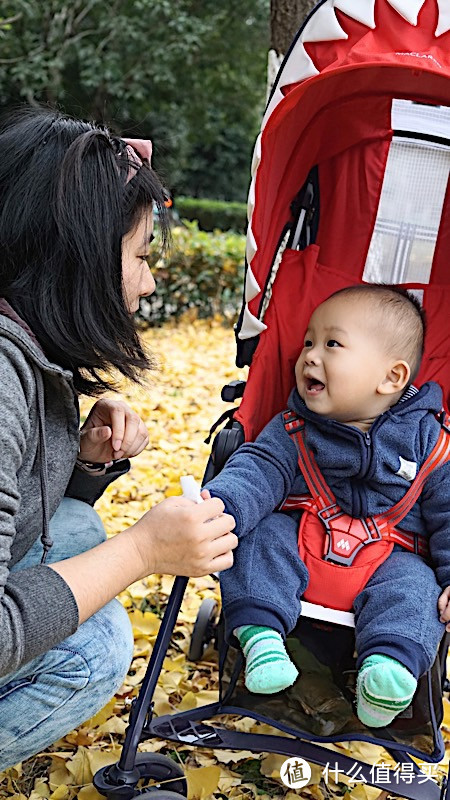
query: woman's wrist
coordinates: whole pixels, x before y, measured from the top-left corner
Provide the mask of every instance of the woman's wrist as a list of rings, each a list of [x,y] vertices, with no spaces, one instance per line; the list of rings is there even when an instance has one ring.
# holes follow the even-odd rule
[[[129,461],[126,457],[106,462],[94,462],[83,459],[78,456],[76,460],[76,467],[89,474],[101,476],[106,474],[113,467],[120,467],[123,463]]]
[[[79,455],[76,460],[76,466],[83,471],[92,474],[100,475],[104,475],[107,469],[114,463],[113,461],[105,462],[94,462],[82,459]]]
[[[134,580],[139,580],[144,578],[153,573],[158,572],[157,559],[155,551],[155,544],[152,540],[151,530],[149,530],[148,515],[147,516],[145,526],[142,522],[141,518],[123,533],[128,535],[131,545],[134,551],[134,557],[136,566],[141,575]]]

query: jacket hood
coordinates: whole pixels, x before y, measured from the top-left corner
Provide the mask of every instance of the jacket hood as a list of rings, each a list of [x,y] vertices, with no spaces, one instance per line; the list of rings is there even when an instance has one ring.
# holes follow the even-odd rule
[[[60,366],[49,361],[34,335],[26,324],[15,313],[6,301],[0,298],[0,335],[9,338],[23,353],[26,358],[38,366],[42,371],[64,377],[66,380],[71,381],[73,377],[71,370],[65,370]]]

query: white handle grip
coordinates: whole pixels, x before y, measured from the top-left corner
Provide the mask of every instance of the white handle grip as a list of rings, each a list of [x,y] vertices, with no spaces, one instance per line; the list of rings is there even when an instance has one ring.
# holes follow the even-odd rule
[[[192,475],[185,476],[181,476],[180,480],[182,491],[184,497],[193,501],[196,503],[200,503],[204,502],[204,501],[200,494],[201,490],[200,486]]]

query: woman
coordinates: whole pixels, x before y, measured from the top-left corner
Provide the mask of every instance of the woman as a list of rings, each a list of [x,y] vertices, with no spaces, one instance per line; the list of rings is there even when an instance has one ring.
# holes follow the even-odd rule
[[[163,190],[149,163],[151,144],[140,140],[130,143],[111,135],[108,130],[45,110],[26,110],[6,118],[0,130],[0,406],[2,410],[0,480],[0,770],[38,752],[97,712],[120,685],[132,658],[132,634],[126,613],[114,597],[131,583],[154,572],[198,576],[230,567],[237,540],[231,531],[235,523],[219,500],[210,499],[198,506],[183,498],[169,498],[148,511],[138,522],[109,540],[92,505],[111,481],[129,469],[128,458],[140,453],[149,441],[144,423],[123,403],[103,398],[97,401],[79,432],[78,394],[96,395],[113,387],[112,370],[134,380],[153,364],[138,339],[132,317],[141,297],[153,293],[155,285],[146,263],[153,234],[152,208],[155,203],[160,213],[163,241],[167,239]]]

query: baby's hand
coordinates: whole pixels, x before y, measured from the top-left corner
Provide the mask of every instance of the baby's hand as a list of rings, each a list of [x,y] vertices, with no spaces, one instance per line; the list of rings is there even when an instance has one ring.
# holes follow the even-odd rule
[[[443,623],[450,623],[450,587],[447,587],[440,596],[438,600],[438,609],[440,613],[440,621]],[[446,624],[446,631],[450,633],[450,624]]]

